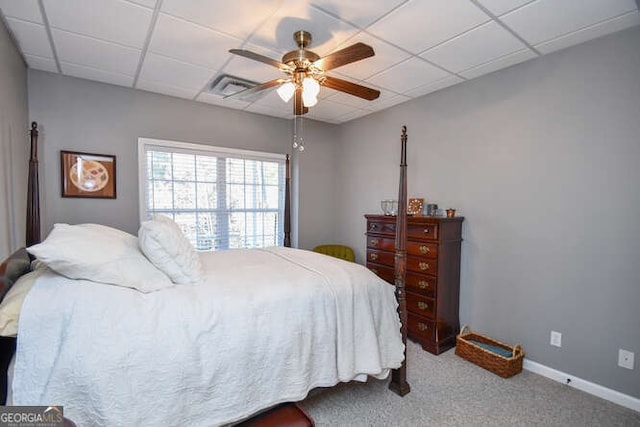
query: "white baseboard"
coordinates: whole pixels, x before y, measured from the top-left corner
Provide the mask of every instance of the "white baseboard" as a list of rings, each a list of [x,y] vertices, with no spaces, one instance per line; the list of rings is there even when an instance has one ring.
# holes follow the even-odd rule
[[[558,382],[580,390],[590,394],[612,402],[630,409],[640,412],[640,399],[636,398],[585,380],[563,372],[556,370],[536,362],[529,360],[525,358],[523,362],[523,368],[529,371],[543,376]]]

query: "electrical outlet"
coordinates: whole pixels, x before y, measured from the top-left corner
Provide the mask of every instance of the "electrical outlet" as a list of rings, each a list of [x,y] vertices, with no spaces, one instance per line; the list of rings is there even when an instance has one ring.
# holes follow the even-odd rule
[[[561,347],[562,335],[560,332],[552,331],[551,332],[550,343],[552,346]]]
[[[623,349],[619,349],[618,366],[633,370],[634,368],[634,353]]]

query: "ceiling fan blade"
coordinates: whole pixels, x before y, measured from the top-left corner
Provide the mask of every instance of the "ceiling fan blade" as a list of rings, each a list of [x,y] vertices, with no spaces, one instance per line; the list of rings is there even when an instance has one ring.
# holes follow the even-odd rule
[[[283,78],[272,80],[258,85],[247,89],[242,90],[226,96],[222,99],[231,98],[238,99],[242,99],[250,96],[261,91],[281,84],[286,82],[288,80]]]
[[[380,91],[373,89],[357,84],[349,82],[348,81],[333,77],[329,77],[327,76],[322,84],[327,87],[336,90],[340,91],[368,100],[374,100],[378,98],[380,94]]]
[[[290,68],[281,62],[276,60],[257,53],[246,50],[240,49],[230,49],[229,51],[230,53],[254,60],[273,66],[282,70],[287,70]]]
[[[363,43],[357,43],[350,46],[330,54],[314,62],[313,65],[325,71],[337,68],[375,55],[374,51],[372,47]]]
[[[297,116],[305,114],[309,111],[309,109],[303,105],[302,92],[303,92],[302,87],[298,86],[295,91],[293,106],[294,110],[294,115]]]

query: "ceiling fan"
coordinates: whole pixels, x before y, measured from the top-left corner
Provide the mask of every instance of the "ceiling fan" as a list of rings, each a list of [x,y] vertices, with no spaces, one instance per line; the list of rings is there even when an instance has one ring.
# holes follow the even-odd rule
[[[357,43],[321,58],[315,53],[305,48],[311,43],[312,37],[309,32],[301,30],[294,33],[293,37],[299,49],[285,53],[280,61],[243,49],[230,49],[230,53],[261,62],[276,67],[289,76],[272,80],[227,96],[224,98],[245,98],[266,89],[278,86],[278,95],[286,102],[293,96],[293,103],[294,115],[298,116],[308,113],[308,108],[316,104],[320,85],[368,100],[373,100],[379,97],[380,91],[344,80],[326,75],[327,71],[367,58],[375,55],[373,48],[363,43]]]

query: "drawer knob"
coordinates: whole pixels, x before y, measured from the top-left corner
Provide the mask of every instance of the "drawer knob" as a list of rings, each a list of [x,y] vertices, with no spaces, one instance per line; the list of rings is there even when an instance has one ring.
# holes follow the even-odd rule
[[[422,245],[424,246],[420,246],[419,249],[422,254],[426,254],[430,252],[430,248],[426,246]]]
[[[429,234],[430,230],[428,227],[426,228],[424,228],[424,234]]]
[[[370,268],[370,272],[371,270],[374,274],[378,274],[378,273],[377,269],[373,268]]]
[[[428,308],[428,304],[421,301],[419,301],[418,304],[418,308],[421,310],[427,310]]]
[[[418,325],[418,329],[421,331],[426,331],[428,329],[428,325],[425,324],[421,322],[419,322]]]
[[[373,239],[370,241],[370,245],[373,246],[377,247],[379,243],[379,240],[377,239]]]
[[[378,254],[374,253],[371,253],[370,255],[370,259],[373,261],[377,260],[378,258]]]
[[[419,288],[422,289],[427,289],[429,286],[428,282],[423,280],[420,280],[418,283]]]
[[[428,270],[429,268],[429,264],[425,262],[420,262],[419,265],[420,270]]]
[[[377,229],[377,224],[374,223],[370,225],[369,230],[369,231],[373,231]]]

